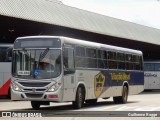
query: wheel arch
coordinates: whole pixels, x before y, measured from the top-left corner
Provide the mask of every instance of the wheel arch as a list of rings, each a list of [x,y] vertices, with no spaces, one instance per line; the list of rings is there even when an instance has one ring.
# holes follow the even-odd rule
[[[85,95],[85,98],[83,99],[86,99],[87,92],[86,91],[86,87],[84,83],[82,82],[81,82],[77,84],[75,92],[75,97],[74,101],[76,99],[76,95],[78,87],[82,87],[84,95]]]

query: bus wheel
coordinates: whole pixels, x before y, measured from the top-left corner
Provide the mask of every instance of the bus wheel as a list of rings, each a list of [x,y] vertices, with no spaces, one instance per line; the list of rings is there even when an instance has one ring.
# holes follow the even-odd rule
[[[40,108],[41,102],[39,101],[31,101],[31,105],[33,109],[39,109]]]
[[[76,94],[76,100],[72,102],[73,106],[75,109],[79,109],[83,107],[84,101],[84,96],[85,98],[84,91],[82,88],[83,87],[78,87]]]
[[[84,101],[89,104],[93,104],[97,102],[97,99],[92,99]]]
[[[122,96],[114,97],[113,98],[114,102],[117,103],[126,103],[128,98],[128,89],[125,85],[123,88]]]

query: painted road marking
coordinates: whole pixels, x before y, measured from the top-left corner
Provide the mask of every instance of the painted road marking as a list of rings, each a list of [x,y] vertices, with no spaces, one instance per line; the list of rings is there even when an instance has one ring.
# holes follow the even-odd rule
[[[116,105],[114,106],[102,107],[94,108],[91,110],[100,111],[111,109],[117,107],[121,106],[120,105]]]
[[[148,105],[150,106],[145,106],[134,109],[134,111],[151,111],[160,110],[160,106],[154,105]]]
[[[107,106],[92,108],[90,108],[78,110],[76,111],[82,111],[80,110],[87,111],[106,111],[104,110],[111,111],[159,111],[160,110],[160,106],[155,105],[141,106],[128,106],[124,105],[126,106],[116,105],[114,106]]]
[[[141,107],[139,106],[123,106],[121,107],[116,109],[115,111],[121,111],[134,109]]]

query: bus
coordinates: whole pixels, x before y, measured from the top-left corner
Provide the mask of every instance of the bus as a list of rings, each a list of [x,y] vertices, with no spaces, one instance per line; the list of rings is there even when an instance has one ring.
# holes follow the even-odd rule
[[[144,64],[144,90],[154,90],[158,89],[156,90],[160,89],[160,61],[145,61]]]
[[[12,52],[13,44],[0,44],[0,96],[8,96],[10,99],[10,92],[11,76],[11,68]]]
[[[138,94],[144,90],[143,56],[141,51],[129,49],[108,45],[97,43],[81,40],[71,38],[58,36],[29,36],[27,37],[20,37],[15,40],[13,49],[12,70],[11,100],[18,100],[31,101],[31,105],[33,109],[39,109],[41,105],[50,105],[50,102],[72,102],[74,108],[79,109],[83,107],[84,103],[96,103],[99,98],[104,98],[113,97],[114,103],[126,103],[128,98],[128,94]],[[46,63],[48,67],[46,68]]]

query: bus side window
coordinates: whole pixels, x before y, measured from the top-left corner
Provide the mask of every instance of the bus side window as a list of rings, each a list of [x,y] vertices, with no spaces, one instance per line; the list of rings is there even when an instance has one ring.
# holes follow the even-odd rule
[[[118,67],[118,69],[122,69],[125,70],[125,54],[123,53],[117,53]]]
[[[116,52],[109,51],[108,53],[108,57],[109,61],[108,59],[109,66],[109,69],[117,69],[117,57]]]
[[[6,49],[8,48],[3,47],[1,48],[0,49],[0,62],[5,62],[6,56]]]
[[[133,70],[133,56],[130,54],[126,54],[126,69],[129,70]]]
[[[160,63],[155,63],[155,71],[160,71]]]
[[[108,67],[107,55],[107,51],[101,50],[97,50],[97,54],[98,64],[98,68],[100,68],[107,69]]]
[[[12,48],[8,48],[6,51],[6,60],[4,61],[8,62],[11,62],[12,60]]]
[[[74,49],[70,48],[64,48],[64,55],[63,60],[64,70],[64,74],[70,74],[74,73],[75,70],[74,67],[75,69],[74,64]]]
[[[85,47],[80,46],[76,46],[76,50],[75,57],[76,55],[75,60],[76,67],[86,68],[84,67],[86,67],[86,63],[85,60],[86,62],[85,54],[85,50],[86,52]]]
[[[97,60],[96,55],[97,57],[96,53],[96,49],[90,48],[86,48],[86,67],[89,68],[97,68]]]
[[[11,62],[12,58],[12,48],[7,47],[3,47],[1,48],[0,49],[0,62]]]
[[[154,71],[155,70],[155,66],[154,63],[144,63],[144,71]]]
[[[141,63],[142,59],[141,57],[137,55],[133,55],[134,69],[135,70],[142,70],[143,68],[142,69],[143,65],[142,67],[142,61]]]

